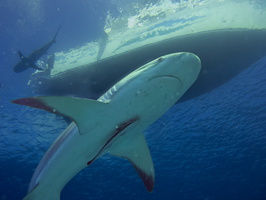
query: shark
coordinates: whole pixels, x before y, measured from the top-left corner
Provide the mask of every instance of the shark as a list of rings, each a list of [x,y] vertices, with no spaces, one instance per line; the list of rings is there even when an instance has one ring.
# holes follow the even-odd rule
[[[41,96],[29,97],[13,100],[14,104],[24,105],[43,110],[70,118],[73,122],[61,133],[48,150],[40,162],[35,171],[30,182],[27,195],[23,200],[59,200],[61,192],[65,185],[80,171],[90,165],[97,159],[106,154],[126,159],[132,164],[141,178],[148,191],[152,192],[155,180],[155,173],[152,158],[145,137],[144,132],[148,126],[154,122],[176,103],[194,82],[197,78],[201,69],[201,61],[195,54],[187,52],[175,53],[162,56],[140,67],[120,80],[98,99],[94,100],[82,98],[63,96]]]
[[[44,70],[43,69],[39,67],[35,64],[38,59],[44,55],[48,53],[47,52],[52,45],[56,42],[56,38],[61,28],[61,26],[60,26],[57,31],[52,40],[40,48],[34,51],[27,57],[22,54],[20,50],[18,50],[18,55],[20,59],[20,62],[19,62],[14,66],[13,71],[18,73],[21,72],[25,71],[26,69],[31,68],[40,70]]]

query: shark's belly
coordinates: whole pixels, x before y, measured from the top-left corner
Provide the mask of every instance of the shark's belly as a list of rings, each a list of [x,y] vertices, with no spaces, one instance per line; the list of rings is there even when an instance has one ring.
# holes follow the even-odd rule
[[[80,171],[87,166],[86,163],[90,156],[90,151],[85,156],[84,147],[84,140],[81,135],[79,135],[78,129],[76,125],[72,123],[62,132],[53,144],[46,153],[39,164],[33,175],[29,188],[30,193],[36,186],[41,187],[51,187],[51,183],[53,186],[53,188],[57,188],[57,190],[61,190],[70,179],[74,176]],[[93,158],[93,152],[91,156]]]

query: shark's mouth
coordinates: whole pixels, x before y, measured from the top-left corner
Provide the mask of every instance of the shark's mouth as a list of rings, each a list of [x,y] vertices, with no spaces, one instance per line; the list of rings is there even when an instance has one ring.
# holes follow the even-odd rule
[[[139,117],[135,117],[131,119],[121,123],[116,126],[115,131],[105,144],[103,146],[101,149],[93,159],[88,162],[87,161],[87,165],[89,165],[100,156],[103,151],[108,147],[111,142],[112,141],[124,130],[132,124],[138,121],[139,119]]]

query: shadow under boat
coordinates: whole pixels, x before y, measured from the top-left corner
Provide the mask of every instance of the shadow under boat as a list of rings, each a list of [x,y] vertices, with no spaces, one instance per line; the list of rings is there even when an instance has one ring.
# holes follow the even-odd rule
[[[30,84],[33,88],[36,95],[55,95],[72,96],[96,99],[109,89],[113,85],[123,77],[134,70],[150,61],[163,55],[178,52],[192,52],[200,57],[202,64],[202,70],[197,80],[181,99],[181,101],[187,100],[208,92],[225,83],[237,75],[257,60],[266,55],[266,29],[255,30],[251,29],[231,29],[227,30],[211,31],[192,34],[173,38],[148,45],[86,65],[81,66],[66,71],[55,76],[49,76],[48,72],[34,74],[32,75]]]

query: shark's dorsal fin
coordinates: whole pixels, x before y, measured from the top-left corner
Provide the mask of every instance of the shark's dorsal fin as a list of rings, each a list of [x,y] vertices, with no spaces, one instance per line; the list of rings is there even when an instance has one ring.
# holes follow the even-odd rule
[[[70,97],[50,96],[44,97],[31,97],[14,100],[11,102],[21,105],[25,105],[36,108],[41,109],[46,111],[64,116],[71,119],[77,124],[79,131],[81,135],[85,134],[94,129],[97,124],[93,123],[94,122],[93,118],[99,113],[105,113],[107,104],[99,101],[81,98]]]
[[[27,58],[20,52],[22,51],[18,50],[18,54],[21,60],[23,61]]]
[[[150,192],[153,190],[155,178],[153,161],[152,160],[149,149],[146,142],[144,135],[141,131],[140,133],[136,133],[129,135],[124,135],[123,141],[119,142],[119,141],[113,144],[110,150],[110,154],[116,156],[124,158],[131,162],[131,163],[134,167],[142,179],[148,191]]]

